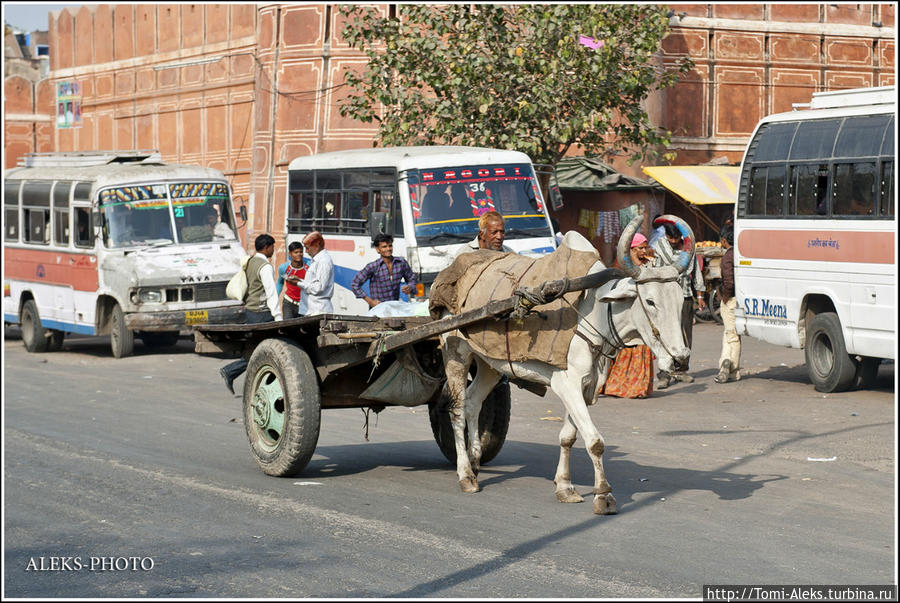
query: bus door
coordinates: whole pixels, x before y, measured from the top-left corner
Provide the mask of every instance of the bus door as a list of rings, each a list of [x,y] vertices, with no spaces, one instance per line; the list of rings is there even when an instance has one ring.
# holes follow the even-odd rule
[[[94,334],[97,291],[99,286],[95,225],[93,221],[90,200],[90,183],[78,183],[75,188],[72,222],[72,242],[75,252],[69,257],[72,271],[73,297],[73,317],[74,331],[85,334]]]

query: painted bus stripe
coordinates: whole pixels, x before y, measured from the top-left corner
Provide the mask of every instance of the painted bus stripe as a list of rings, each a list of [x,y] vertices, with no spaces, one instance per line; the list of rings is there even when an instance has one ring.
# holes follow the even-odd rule
[[[52,285],[70,286],[77,291],[97,292],[99,279],[96,257],[89,254],[68,252],[53,250],[37,250],[7,247],[4,250],[4,270],[6,279],[36,282]]]
[[[890,232],[838,231],[808,230],[759,230],[753,229],[740,231],[737,242],[737,251],[742,258],[815,261],[869,264],[895,264],[894,234]]]

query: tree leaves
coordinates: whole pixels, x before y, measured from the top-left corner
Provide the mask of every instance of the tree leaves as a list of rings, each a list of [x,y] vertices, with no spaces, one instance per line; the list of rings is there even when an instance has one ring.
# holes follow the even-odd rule
[[[652,91],[672,85],[693,66],[688,59],[663,70],[656,54],[669,25],[663,7],[651,5],[550,4],[538,5],[435,5],[397,4],[397,17],[384,17],[370,5],[340,6],[345,22],[344,41],[363,52],[369,61],[359,76],[349,71],[344,80],[351,92],[339,104],[340,114],[366,122],[379,122],[379,141],[386,145],[425,144],[458,144],[510,148],[528,153],[536,163],[555,164],[574,143],[590,154],[618,153],[637,158],[668,142],[668,134],[653,127],[642,103]],[[597,49],[579,44],[580,34],[602,42]]]

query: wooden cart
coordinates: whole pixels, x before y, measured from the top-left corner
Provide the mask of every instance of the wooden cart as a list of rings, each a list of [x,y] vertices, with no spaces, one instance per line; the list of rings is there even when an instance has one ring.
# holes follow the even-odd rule
[[[319,434],[321,409],[370,408],[377,412],[388,406],[415,406],[427,404],[433,435],[443,455],[454,464],[456,460],[455,442],[449,414],[449,402],[438,335],[484,320],[504,320],[529,312],[539,298],[543,304],[565,293],[595,286],[625,275],[613,269],[570,280],[549,281],[538,287],[525,289],[528,295],[493,301],[481,308],[436,320],[425,317],[382,318],[326,314],[259,324],[204,325],[194,327],[195,352],[202,354],[240,354],[249,360],[243,391],[243,420],[251,451],[262,470],[272,476],[291,476],[303,470],[314,453]],[[502,379],[482,405],[479,426],[484,464],[497,456],[506,438],[510,415],[510,381]],[[547,388],[528,382],[512,382],[542,396]]]

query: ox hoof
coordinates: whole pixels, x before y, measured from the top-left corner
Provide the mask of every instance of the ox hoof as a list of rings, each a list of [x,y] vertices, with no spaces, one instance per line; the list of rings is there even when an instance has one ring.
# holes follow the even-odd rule
[[[594,499],[594,514],[605,515],[617,514],[616,501],[611,493],[604,495],[596,495]]]
[[[567,488],[569,489],[561,490],[557,491],[556,494],[558,501],[564,503],[580,503],[584,501],[583,497],[576,492],[574,488]]]
[[[475,493],[480,491],[480,487],[477,482],[474,478],[467,478],[459,481],[460,487],[463,492],[468,493]]]

